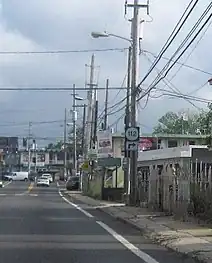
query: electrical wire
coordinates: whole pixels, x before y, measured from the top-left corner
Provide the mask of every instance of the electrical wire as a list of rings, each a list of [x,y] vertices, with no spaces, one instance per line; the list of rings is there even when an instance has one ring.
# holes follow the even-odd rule
[[[195,50],[203,39],[203,38],[210,27],[212,23],[212,21],[211,21],[206,28],[202,34],[197,42],[187,56],[184,61],[177,70],[172,76],[169,80],[170,81],[172,81],[177,75],[183,67],[185,64],[189,59]]]
[[[28,55],[45,54],[60,54],[77,53],[84,53],[97,52],[101,52],[118,51],[123,51],[129,49],[127,48],[108,48],[104,49],[90,49],[72,50],[57,50],[39,51],[0,51],[0,55]]]
[[[191,0],[190,2],[183,13],[178,22],[171,33],[161,50],[157,56],[154,62],[146,74],[138,85],[138,89],[141,85],[147,78],[150,74],[154,68],[158,63],[162,57],[163,55],[167,50],[179,33],[189,17],[192,12],[196,6],[198,2],[198,0],[196,0],[190,10],[188,9],[190,8],[190,7],[194,0]],[[188,10],[189,10],[187,16],[186,14]],[[185,15],[185,19],[184,17]],[[182,20],[182,24],[181,22]]]
[[[168,68],[166,73],[165,76],[164,76],[157,81],[155,80],[149,85],[149,89],[136,100],[138,101],[147,95],[160,81],[166,77],[168,73],[178,61],[194,41],[201,31],[202,31],[209,21],[211,17],[210,15],[208,18],[199,30],[186,47],[177,58],[178,59],[173,60],[174,57],[172,56],[164,68],[166,68],[168,64],[169,65],[172,60],[174,61],[172,65]],[[203,15],[206,15],[209,9],[211,4],[210,3],[207,9],[206,7],[206,9],[200,18],[202,18],[203,20]],[[200,20],[201,19],[199,19],[195,25],[194,24],[193,28],[188,35],[190,34],[191,34],[192,30],[194,30],[198,24]],[[127,96],[117,103],[115,104],[118,105],[126,100]],[[194,5],[193,5],[191,10],[189,11],[189,15],[196,5],[197,1],[195,1]],[[185,42],[184,42],[187,38],[189,36],[187,36],[181,44],[181,46],[185,45]],[[142,80],[138,85],[137,87],[139,88],[142,83],[143,83],[144,79],[142,79]],[[185,22],[187,18],[185,19],[184,19],[182,23],[186,23]],[[184,17],[186,11],[185,11],[182,17],[180,18]],[[173,35],[174,29],[173,31],[170,37]],[[191,6],[191,3],[194,1],[191,1],[190,4]],[[177,54],[175,51],[175,55]],[[189,7],[190,6],[186,7],[189,8]],[[181,25],[180,28],[182,28]],[[163,55],[163,50],[162,53]],[[156,83],[153,82],[155,81]],[[160,78],[160,75],[159,76]]]
[[[212,72],[206,71],[202,69],[189,65],[184,63],[178,62],[175,63],[181,65],[184,67],[197,71],[204,74],[209,75],[211,76],[212,74]],[[142,54],[143,53],[151,54],[155,59],[156,57],[155,53],[145,50],[142,50]],[[162,55],[162,59],[166,60],[170,60],[173,61],[173,60],[167,57],[163,56]]]
[[[183,95],[179,89],[170,81],[172,80],[166,79],[161,80],[164,82],[165,86],[169,87],[172,91],[176,91]],[[193,106],[198,109],[201,109],[197,106],[192,102],[188,99],[185,98],[185,100]],[[151,63],[152,63],[151,59],[149,58],[147,54],[145,54],[145,58]],[[157,73],[158,75],[160,71],[157,67],[156,67],[154,69]],[[150,93],[149,93],[147,98],[148,98],[146,102],[145,107],[147,106],[149,97],[150,97]]]
[[[50,121],[37,121],[31,122],[32,126],[37,125],[49,124],[62,123],[65,121],[63,120],[52,120]],[[9,127],[13,126],[11,127],[16,126],[28,126],[29,124],[29,122],[19,122],[21,123],[13,122],[7,122],[9,123],[1,124],[0,123],[0,127]],[[71,121],[71,118],[70,120],[68,119],[67,121]]]
[[[148,94],[160,81],[166,77],[169,72],[173,67],[176,63],[183,55],[191,45],[198,36],[200,33],[208,23],[210,20],[212,16],[212,14],[209,15],[209,16],[198,31],[191,40],[185,48],[175,60],[171,66],[169,67],[164,75],[165,76],[160,77],[161,75],[161,74],[153,81],[149,87],[148,91],[145,92],[145,94],[143,94],[136,100],[138,101]],[[160,78],[157,81],[157,79],[159,76]],[[212,2],[211,5],[212,7]]]

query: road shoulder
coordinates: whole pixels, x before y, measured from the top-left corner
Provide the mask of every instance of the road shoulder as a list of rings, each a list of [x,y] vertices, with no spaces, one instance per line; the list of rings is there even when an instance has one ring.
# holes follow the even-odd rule
[[[116,203],[93,199],[80,193],[72,192],[67,192],[70,197],[72,198],[73,202],[78,200],[83,203],[93,208],[106,213],[120,221],[129,224],[138,230],[146,237],[150,239],[154,242],[189,257],[196,259],[201,262],[208,263],[212,263],[212,229],[191,223],[187,223],[174,220],[172,217],[165,216],[160,213],[156,213],[150,212],[145,209],[134,207],[128,207],[120,203]]]

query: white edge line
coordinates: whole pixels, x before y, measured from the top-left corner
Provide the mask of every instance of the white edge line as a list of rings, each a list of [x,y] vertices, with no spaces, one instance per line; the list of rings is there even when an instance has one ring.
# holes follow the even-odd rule
[[[122,236],[120,235],[111,228],[102,222],[100,221],[96,221],[97,225],[98,224],[105,230],[110,234],[118,241],[124,246],[141,259],[145,262],[148,263],[160,263],[157,261],[149,255],[142,251],[137,247],[131,243]]]
[[[4,184],[2,185],[5,187],[12,183],[12,181],[10,181]]]
[[[137,247],[131,243],[122,236],[120,235],[111,228],[102,222],[101,221],[97,221],[95,222],[99,225],[110,234],[118,241],[124,246],[128,249],[134,254],[147,263],[160,263],[157,261],[149,255],[142,251]],[[79,206],[73,203],[63,196],[60,191],[58,191],[63,200],[74,207],[78,210],[85,214],[87,217],[91,218],[95,217],[83,209]]]
[[[59,195],[61,196],[63,200],[74,207],[78,210],[86,215],[87,217],[91,218],[95,217],[83,209],[79,206],[73,203],[63,196],[59,190]]]

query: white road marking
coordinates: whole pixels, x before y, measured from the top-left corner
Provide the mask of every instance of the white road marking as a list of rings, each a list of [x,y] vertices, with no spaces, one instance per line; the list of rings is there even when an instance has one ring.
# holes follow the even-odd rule
[[[27,193],[17,193],[19,194],[15,194],[15,196],[22,196],[26,194]]]
[[[60,185],[57,181],[57,187],[60,187]]]
[[[160,263],[157,261],[149,255],[142,251],[137,247],[131,243],[122,236],[116,232],[111,228],[104,223],[100,221],[96,221],[97,224],[99,225],[110,234],[118,241],[124,246],[141,259],[145,262],[148,263]]]
[[[35,197],[36,196],[37,198],[38,194],[31,194],[28,196],[31,196]]]
[[[96,221],[97,224],[99,225],[111,235],[124,246],[128,249],[134,254],[147,263],[160,263],[146,253],[142,251],[137,247],[131,243],[126,239],[122,236],[116,232],[114,230],[104,223],[100,221]],[[87,217],[91,218],[95,217],[83,209],[79,206],[73,203],[63,196],[60,191],[58,191],[63,200],[71,205],[86,215]]]
[[[10,181],[6,183],[3,185],[5,187],[12,183],[12,181]]]
[[[95,217],[83,209],[79,206],[73,203],[63,196],[59,190],[59,195],[61,196],[63,200],[74,207],[78,210],[85,214],[87,217],[91,218]]]
[[[0,196],[6,196],[8,194],[0,194]]]

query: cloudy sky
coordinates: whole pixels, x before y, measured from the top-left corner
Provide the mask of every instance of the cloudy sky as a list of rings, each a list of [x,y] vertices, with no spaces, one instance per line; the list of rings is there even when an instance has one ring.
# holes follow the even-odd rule
[[[106,78],[110,78],[110,87],[121,87],[127,71],[127,51],[123,49],[128,47],[129,42],[115,38],[94,39],[89,35],[93,31],[105,31],[129,38],[130,36],[130,25],[128,21],[132,16],[132,10],[128,9],[127,15],[124,17],[124,0],[91,0],[87,1],[71,0],[0,0],[0,84],[1,88],[64,87],[70,87],[74,84],[79,88],[84,88],[89,76],[89,68],[92,52],[77,52],[85,50],[114,49],[118,48],[122,50],[95,52],[95,80],[101,88],[105,87]],[[27,91],[1,91],[0,102],[0,122],[1,135],[18,135],[22,137],[27,134],[28,122],[33,122],[32,129],[34,135],[38,137],[49,137],[53,139],[61,137],[63,132],[64,107],[71,109],[72,101],[71,91]],[[150,13],[151,17],[146,15],[146,10],[140,10],[140,17],[146,21],[141,32],[143,39],[141,43],[141,49],[147,51],[140,55],[139,77],[142,78],[148,70],[155,56],[160,50],[188,4],[191,0],[150,0]],[[211,47],[212,27],[209,27],[205,35],[201,34],[181,59],[181,63],[200,69],[206,73],[177,64],[167,76],[167,80],[171,80],[171,87],[185,94],[190,93],[195,96],[211,99],[212,95],[211,88],[207,85],[198,90],[210,77],[212,70],[212,58]],[[142,110],[146,100],[141,101],[138,106],[139,116],[138,120],[143,132],[150,132],[160,116],[169,110],[196,110],[198,109],[183,99],[175,99],[165,96],[164,97],[159,90],[152,92],[146,107]],[[170,57],[182,41],[211,0],[203,0],[197,6],[179,35],[164,56]],[[109,116],[109,124],[120,131],[123,127],[122,111]],[[125,96],[125,90],[110,90],[109,99],[109,108]],[[62,51],[74,51],[69,53],[28,54],[21,54],[18,52],[53,51]],[[154,70],[144,83],[143,89],[154,80],[157,71]],[[104,91],[100,91],[98,95],[100,106],[100,114],[103,108]],[[155,70],[161,69],[167,61],[163,58]],[[157,87],[163,89],[168,89],[162,80]],[[198,107],[205,107],[205,103],[193,102]],[[79,95],[86,98],[86,91],[78,91]],[[122,105],[110,110],[117,111]],[[83,116],[79,110],[79,119]],[[10,50],[12,54],[4,54]]]

